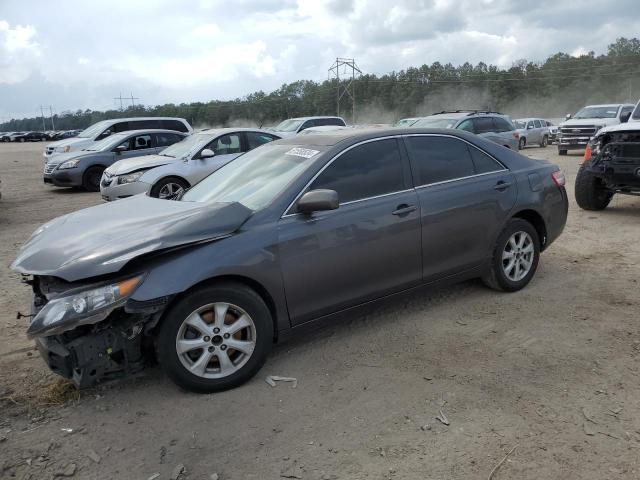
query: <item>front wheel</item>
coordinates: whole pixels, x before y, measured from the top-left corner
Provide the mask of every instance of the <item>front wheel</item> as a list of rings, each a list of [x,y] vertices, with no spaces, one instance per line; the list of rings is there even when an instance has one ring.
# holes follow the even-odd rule
[[[151,189],[150,196],[157,198],[171,200],[175,200],[179,198],[189,186],[185,180],[177,177],[167,177],[157,182]]]
[[[548,144],[548,137],[544,135],[542,141],[540,145],[542,148],[546,148]]]
[[[500,291],[514,292],[524,288],[531,280],[535,274],[539,260],[540,244],[538,233],[530,223],[522,219],[514,218],[509,221],[500,235],[494,248],[490,273],[481,279],[489,287]]]
[[[614,194],[605,187],[601,179],[588,171],[582,166],[579,170],[576,179],[574,192],[577,204],[584,210],[596,211],[605,209],[609,204]]]
[[[96,192],[100,190],[100,183],[102,175],[104,171],[104,167],[96,166],[91,167],[84,173],[82,181],[82,187],[87,191],[92,192]]]
[[[202,287],[190,293],[177,302],[166,314],[161,324],[156,343],[158,361],[169,377],[179,386],[187,390],[202,393],[211,393],[236,387],[244,383],[254,376],[265,362],[273,340],[273,322],[270,312],[262,298],[252,289],[240,283],[224,283],[214,286]]]

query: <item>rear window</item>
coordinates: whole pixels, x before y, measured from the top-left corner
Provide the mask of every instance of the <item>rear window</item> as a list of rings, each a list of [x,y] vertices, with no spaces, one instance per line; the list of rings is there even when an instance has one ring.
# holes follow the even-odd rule
[[[176,120],[162,120],[161,122],[162,126],[156,128],[160,128],[177,131],[185,133],[189,131],[187,127],[182,121]]]
[[[514,128],[512,124],[507,120],[503,118],[499,117],[494,117],[493,120],[496,126],[496,131],[499,132],[508,132],[514,130]]]
[[[486,133],[495,131],[495,127],[491,117],[479,117],[473,119],[474,131],[478,134]]]
[[[451,180],[472,176],[475,172],[474,165],[466,143],[456,138],[440,136],[411,136],[407,138],[408,148],[417,168],[418,185],[426,185]]]
[[[113,133],[117,133],[125,131],[131,130],[130,126],[130,122],[124,121],[126,122],[118,122],[113,125],[109,130]]]

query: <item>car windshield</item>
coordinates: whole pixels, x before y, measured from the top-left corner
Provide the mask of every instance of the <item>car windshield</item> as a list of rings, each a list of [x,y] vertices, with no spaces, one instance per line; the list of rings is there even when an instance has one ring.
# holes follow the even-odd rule
[[[273,129],[273,131],[280,132],[292,132],[297,130],[303,121],[295,119],[289,119],[282,122]]]
[[[399,120],[392,126],[397,127],[409,126],[413,125],[416,121],[416,119],[412,118],[408,118],[410,119],[403,119]]]
[[[459,119],[455,118],[429,117],[418,120],[418,121],[411,126],[413,127],[417,127],[440,128],[453,128]]]
[[[127,133],[117,133],[119,134],[114,134],[88,147],[83,150],[92,151],[105,151],[110,149],[118,145],[124,141],[127,137]]]
[[[513,123],[514,123],[516,128],[519,129],[524,129],[526,126],[526,122],[521,120],[514,120]]]
[[[573,118],[577,119],[598,118],[615,118],[617,114],[618,110],[618,106],[605,106],[601,107],[586,107],[577,112]]]
[[[205,145],[214,138],[214,135],[193,134],[186,137],[182,140],[169,146],[160,152],[159,155],[177,158],[181,158],[185,157],[194,151]]]
[[[258,211],[270,204],[278,194],[284,190],[288,184],[312,164],[319,151],[305,148],[297,148],[290,145],[265,145],[246,153],[214,172],[185,193],[182,200],[187,201],[208,203],[219,202],[239,202],[251,210]]]
[[[81,132],[76,136],[86,138],[94,138],[105,130],[108,126],[110,122],[104,121],[95,124],[89,127]]]

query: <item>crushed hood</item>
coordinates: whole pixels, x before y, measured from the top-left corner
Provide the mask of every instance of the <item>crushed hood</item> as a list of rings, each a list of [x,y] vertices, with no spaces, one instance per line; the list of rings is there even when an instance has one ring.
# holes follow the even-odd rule
[[[107,168],[107,172],[112,175],[121,175],[130,173],[137,170],[153,168],[181,160],[182,159],[158,155],[146,155],[144,156],[129,158],[116,161],[114,164]]]
[[[598,134],[613,132],[626,131],[640,131],[640,122],[636,121],[632,122],[630,122],[609,126],[598,131]]]
[[[68,281],[74,281],[118,271],[134,258],[153,251],[224,237],[236,231],[251,215],[251,210],[236,202],[211,204],[162,200],[139,195],[129,198],[84,209],[55,219],[39,228],[21,249],[11,268],[15,271],[26,274],[55,276]]]

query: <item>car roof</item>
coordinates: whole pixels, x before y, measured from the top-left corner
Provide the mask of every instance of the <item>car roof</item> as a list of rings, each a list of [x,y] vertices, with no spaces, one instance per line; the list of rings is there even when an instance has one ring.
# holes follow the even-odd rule
[[[270,131],[263,129],[259,128],[243,127],[225,127],[221,128],[216,128],[204,129],[193,133],[193,135],[202,135],[211,136],[230,133],[237,132],[254,132],[263,133],[271,135],[278,136],[277,132]]]
[[[324,119],[339,119],[343,120],[342,117],[334,116],[308,116],[304,117],[297,117],[287,119],[289,120],[305,120]]]
[[[117,135],[134,135],[138,134],[157,133],[166,133],[179,134],[185,136],[189,135],[185,132],[179,132],[174,130],[166,129],[139,129],[135,130],[128,130],[112,134],[112,136]]]
[[[177,117],[128,117],[124,118],[106,119],[101,121],[108,122],[132,121],[141,120],[172,120],[187,121],[183,118]],[[95,122],[98,123],[100,122]]]
[[[584,107],[582,108],[597,107],[611,107],[630,106],[636,106],[632,104],[622,103],[614,103],[612,104],[599,104],[587,105]]]
[[[333,146],[344,141],[349,141],[349,143],[356,143],[365,140],[387,137],[396,137],[402,135],[429,134],[441,134],[449,136],[456,136],[466,138],[470,135],[473,137],[475,135],[453,129],[446,129],[405,127],[397,128],[392,127],[382,128],[377,128],[351,128],[321,132],[311,135],[299,135],[276,141],[279,144],[283,144],[303,146]]]

